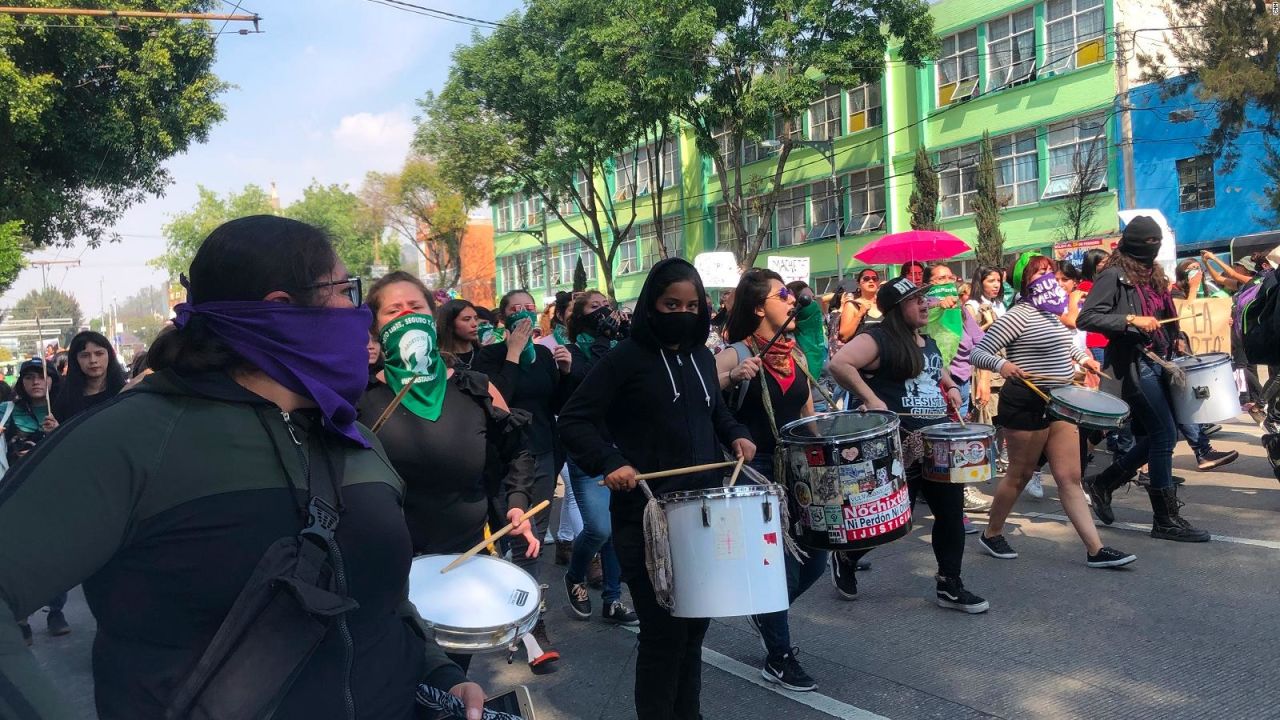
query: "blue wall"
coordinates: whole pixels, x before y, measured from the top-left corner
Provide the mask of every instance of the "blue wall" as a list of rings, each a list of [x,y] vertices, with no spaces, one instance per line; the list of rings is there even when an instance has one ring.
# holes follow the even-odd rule
[[[1213,121],[1213,105],[1197,99],[1193,86],[1180,96],[1162,99],[1160,84],[1147,84],[1131,90],[1137,208],[1159,209],[1168,220],[1177,240],[1180,255],[1192,249],[1226,247],[1233,237],[1276,229],[1259,217],[1267,214],[1262,190],[1267,180],[1261,168],[1265,153],[1261,133],[1248,132],[1240,136],[1241,161],[1232,173],[1223,176],[1220,161],[1214,164],[1214,208],[1184,212],[1179,211],[1179,190],[1176,164],[1178,160],[1200,155],[1199,143],[1207,134]],[[1193,116],[1189,122],[1173,122],[1169,117],[1172,112]],[[1263,113],[1256,113],[1250,119],[1261,123]],[[1126,197],[1122,186],[1120,198]]]

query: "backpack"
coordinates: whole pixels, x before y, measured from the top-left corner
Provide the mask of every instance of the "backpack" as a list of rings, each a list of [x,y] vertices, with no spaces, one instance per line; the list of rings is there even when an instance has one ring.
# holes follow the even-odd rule
[[[1274,365],[1280,363],[1280,344],[1275,341],[1280,335],[1280,293],[1277,289],[1277,279],[1274,270],[1257,286],[1257,290],[1244,305],[1241,320],[1241,333],[1244,343],[1245,354],[1251,364]]]

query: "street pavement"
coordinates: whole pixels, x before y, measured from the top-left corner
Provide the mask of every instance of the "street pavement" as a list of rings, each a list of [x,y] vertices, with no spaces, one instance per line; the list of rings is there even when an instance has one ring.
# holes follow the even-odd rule
[[[1184,516],[1216,536],[1208,544],[1183,544],[1149,538],[1150,508],[1140,488],[1116,494],[1117,525],[1102,529],[1104,543],[1138,554],[1138,562],[1119,570],[1087,569],[1084,549],[1063,514],[1050,481],[1044,499],[1021,498],[1005,534],[1021,557],[1010,562],[982,555],[972,535],[967,539],[964,584],[991,602],[989,613],[970,616],[933,605],[934,560],[928,542],[929,518],[918,519],[912,534],[868,555],[873,570],[859,574],[859,599],[840,601],[826,579],[793,605],[790,628],[802,663],[820,685],[814,694],[776,690],[760,679],[761,643],[743,618],[714,620],[704,654],[703,715],[707,720],[997,718],[1280,718],[1280,637],[1275,612],[1280,593],[1280,487],[1265,459],[1257,428],[1240,419],[1212,439],[1216,448],[1241,452],[1238,462],[1210,473],[1199,473],[1184,442],[1175,457],[1175,472],[1186,477]],[[563,659],[555,673],[534,677],[520,658],[508,666],[503,654],[483,656],[473,663],[473,677],[493,692],[519,683],[530,687],[539,720],[633,719],[631,696],[637,636],[628,629],[568,618],[560,569],[547,562],[542,580],[550,585],[548,625]],[[33,616],[36,656],[86,717],[93,717],[90,669],[92,619],[77,588],[67,608],[75,632],[61,639],[46,635],[42,614]],[[1110,459],[1099,451],[1094,471]]]

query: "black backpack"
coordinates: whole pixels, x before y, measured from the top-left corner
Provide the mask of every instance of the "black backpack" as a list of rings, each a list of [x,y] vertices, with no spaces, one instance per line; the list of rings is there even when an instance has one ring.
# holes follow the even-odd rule
[[[1271,365],[1280,364],[1280,321],[1280,291],[1278,291],[1276,274],[1274,270],[1265,277],[1258,294],[1245,305],[1242,329],[1245,352],[1250,364]]]

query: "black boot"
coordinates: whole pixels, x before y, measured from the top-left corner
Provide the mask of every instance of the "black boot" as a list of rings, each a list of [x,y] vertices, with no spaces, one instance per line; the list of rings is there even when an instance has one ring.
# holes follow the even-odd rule
[[[1085,478],[1084,483],[1085,488],[1089,495],[1093,511],[1100,521],[1107,525],[1111,525],[1116,520],[1111,504],[1114,491],[1128,482],[1132,476],[1126,476],[1115,463],[1100,473]]]
[[[1179,510],[1184,503],[1178,499],[1176,486],[1161,488],[1147,488],[1153,511],[1153,521],[1151,537],[1181,542],[1207,542],[1211,537],[1207,531],[1196,528],[1180,516]]]

